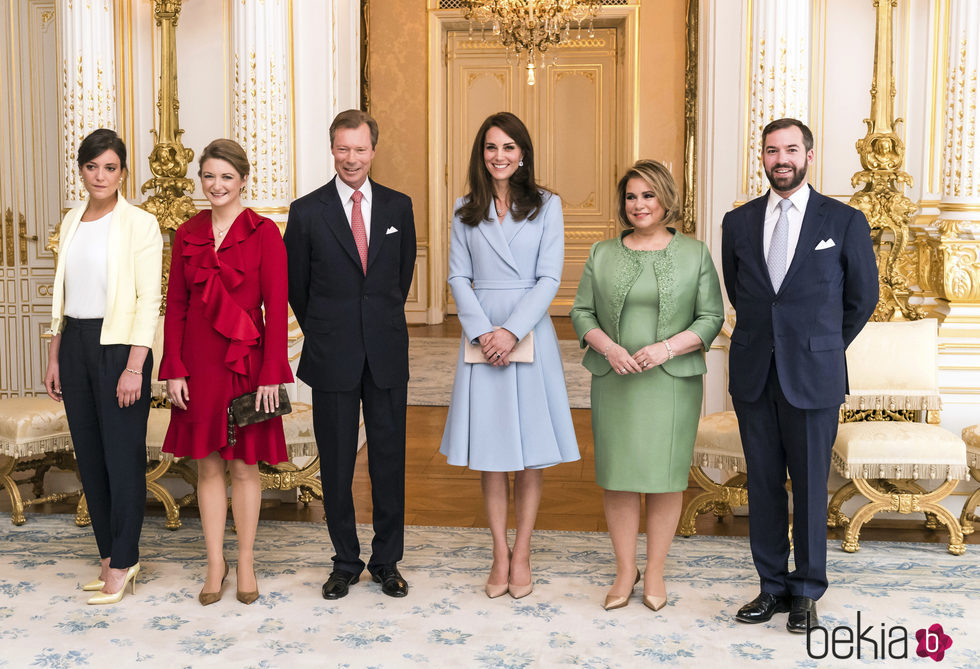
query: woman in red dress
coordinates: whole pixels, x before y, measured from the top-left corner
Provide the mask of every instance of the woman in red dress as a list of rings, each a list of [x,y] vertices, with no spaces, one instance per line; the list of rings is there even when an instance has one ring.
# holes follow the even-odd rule
[[[244,150],[233,140],[217,139],[201,153],[199,175],[204,193],[213,208],[194,215],[176,231],[169,277],[160,378],[167,380],[167,393],[172,405],[171,419],[163,450],[176,456],[195,458],[198,464],[198,500],[208,557],[207,579],[198,599],[203,606],[219,601],[228,568],[223,552],[227,505],[225,475],[226,463],[232,479],[232,508],[239,545],[237,569],[237,598],[248,605],[259,597],[252,557],[261,499],[258,460],[273,464],[288,460],[282,424],[279,417],[237,429],[236,444],[227,444],[227,407],[234,397],[257,391],[256,409],[270,410],[278,405],[278,384],[293,381],[287,354],[287,303],[286,252],[277,224],[244,207],[240,200],[250,167]]]

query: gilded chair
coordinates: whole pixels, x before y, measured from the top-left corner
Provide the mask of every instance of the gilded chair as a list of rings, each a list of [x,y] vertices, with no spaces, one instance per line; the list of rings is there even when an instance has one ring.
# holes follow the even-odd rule
[[[685,505],[678,526],[678,533],[684,537],[696,534],[695,524],[698,516],[711,511],[719,519],[731,513],[734,506],[743,506],[748,504],[746,484],[746,465],[739,434],[735,411],[726,411],[707,415],[700,420],[697,433],[690,476],[703,491]],[[736,473],[721,483],[714,481],[703,468],[717,469]]]
[[[842,408],[842,420],[832,452],[832,464],[848,482],[833,495],[828,508],[828,527],[846,527],[842,548],[846,553],[859,550],[859,536],[862,526],[879,512],[925,513],[933,526],[944,524],[949,532],[948,552],[959,555],[965,551],[960,523],[941,503],[968,474],[965,445],[962,438],[938,426],[941,402],[937,378],[937,322],[930,318],[915,321],[868,323],[846,351],[850,392]],[[857,494],[868,500],[849,517],[841,511],[842,505]],[[919,482],[941,480],[933,490],[927,490]]]
[[[16,397],[0,399],[0,489],[6,490],[11,502],[11,519],[14,525],[20,525],[26,522],[24,511],[26,507],[42,503],[63,501],[77,497],[82,493],[78,490],[44,495],[44,476],[52,468],[73,471],[75,467],[72,444],[63,405],[45,396],[33,397]],[[33,498],[24,501],[18,487],[32,485]],[[33,472],[26,478],[14,479],[15,472]]]
[[[962,436],[967,448],[967,456],[970,473],[974,481],[980,481],[980,423],[966,428],[962,432]],[[964,534],[971,534],[974,530],[974,523],[980,521],[975,512],[980,503],[980,487],[969,496],[964,504],[960,519],[960,523]]]

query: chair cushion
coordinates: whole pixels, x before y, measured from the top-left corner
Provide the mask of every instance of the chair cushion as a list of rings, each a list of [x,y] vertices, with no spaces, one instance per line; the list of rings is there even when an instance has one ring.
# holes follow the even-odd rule
[[[867,421],[841,424],[833,449],[832,460],[839,473],[846,478],[884,478],[967,479],[966,446],[958,436],[938,426],[921,423],[890,421]]]
[[[14,397],[0,399],[0,454],[16,458],[41,455],[52,452],[73,450],[63,403],[57,402],[45,396],[37,397]]]
[[[700,420],[695,441],[693,463],[698,466],[741,472],[747,471],[739,433],[737,419],[734,411],[725,411],[707,415]]]
[[[967,445],[968,459],[969,466],[975,468],[980,468],[980,424],[967,427],[962,430],[962,438]]]
[[[170,418],[170,408],[151,408],[149,414],[146,438],[147,460],[173,459],[172,454],[162,452],[162,447],[168,430]]]
[[[288,454],[290,458],[304,456],[313,457],[318,455],[313,426],[313,414],[311,405],[299,402],[292,402],[292,413],[283,416],[283,424]]]
[[[868,322],[846,350],[849,390],[844,407],[850,410],[879,409],[899,410],[906,409],[941,409],[937,372],[937,323],[933,318],[915,321],[897,322]]]

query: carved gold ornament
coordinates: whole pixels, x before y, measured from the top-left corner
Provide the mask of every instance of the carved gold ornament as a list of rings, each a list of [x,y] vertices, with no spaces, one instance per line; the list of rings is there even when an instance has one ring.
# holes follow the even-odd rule
[[[871,320],[882,321],[923,318],[925,314],[921,308],[909,303],[910,290],[909,283],[901,268],[909,241],[909,224],[917,207],[904,193],[904,185],[912,186],[912,177],[902,169],[906,147],[895,131],[902,120],[894,118],[894,98],[896,93],[893,72],[892,35],[892,20],[893,0],[874,0],[877,14],[874,71],[871,93],[871,114],[865,121],[868,131],[865,137],[857,141],[856,146],[863,169],[852,177],[852,187],[862,183],[865,187],[850,198],[850,204],[863,212],[868,219],[878,261],[880,298]]]
[[[157,106],[159,114],[158,123],[159,131],[153,130],[155,144],[149,158],[150,169],[154,176],[141,186],[141,194],[150,190],[154,193],[142,204],[142,208],[155,216],[162,231],[172,237],[173,232],[197,211],[189,195],[194,189],[193,180],[186,178],[188,165],[193,158],[194,151],[181,145],[183,130],[179,128],[178,111],[176,56],[176,26],[181,7],[181,0],[155,0],[154,13],[157,26],[161,27],[161,67],[159,96]],[[162,282],[164,297],[169,278],[170,255],[166,254]],[[166,308],[165,296],[161,306],[161,313]]]

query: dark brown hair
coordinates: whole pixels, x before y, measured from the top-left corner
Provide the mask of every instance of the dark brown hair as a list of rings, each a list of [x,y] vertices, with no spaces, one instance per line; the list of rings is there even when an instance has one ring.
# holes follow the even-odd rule
[[[341,128],[356,129],[363,124],[367,124],[370,132],[372,149],[376,148],[379,134],[379,128],[375,119],[370,115],[363,111],[355,109],[351,109],[339,113],[334,119],[329,128],[329,136],[331,147],[333,146],[336,129]]]
[[[523,153],[522,164],[509,179],[512,204],[511,210],[514,220],[534,220],[543,202],[541,191],[534,178],[534,151],[529,133],[523,122],[516,116],[508,112],[499,112],[488,117],[477,132],[472,149],[468,170],[467,182],[469,190],[458,212],[462,222],[471,226],[479,225],[481,221],[488,218],[494,195],[493,183],[484,161],[484,150],[486,135],[490,128],[496,127],[510,137]]]
[[[242,179],[246,179],[250,171],[250,165],[246,154],[241,145],[230,139],[215,139],[205,147],[199,158],[199,169],[198,173],[200,177],[204,162],[210,159],[222,160],[232,165]]]
[[[766,125],[762,132],[762,147],[764,152],[766,136],[774,131],[791,127],[796,127],[800,129],[802,134],[804,147],[807,152],[812,151],[814,144],[814,140],[812,132],[809,127],[799,120],[791,118],[781,118],[773,121]]]
[[[649,187],[665,211],[663,222],[666,226],[681,218],[681,206],[675,182],[671,173],[662,163],[651,160],[639,160],[630,168],[626,172],[618,182],[617,189],[619,207],[618,212],[620,223],[627,228],[632,228],[626,213],[626,190],[628,182],[634,178],[642,179]]]
[[[79,146],[77,153],[77,163],[80,168],[109,150],[115,151],[120,161],[120,170],[126,170],[126,148],[124,143],[112,129],[101,128],[94,131],[84,138]]]

